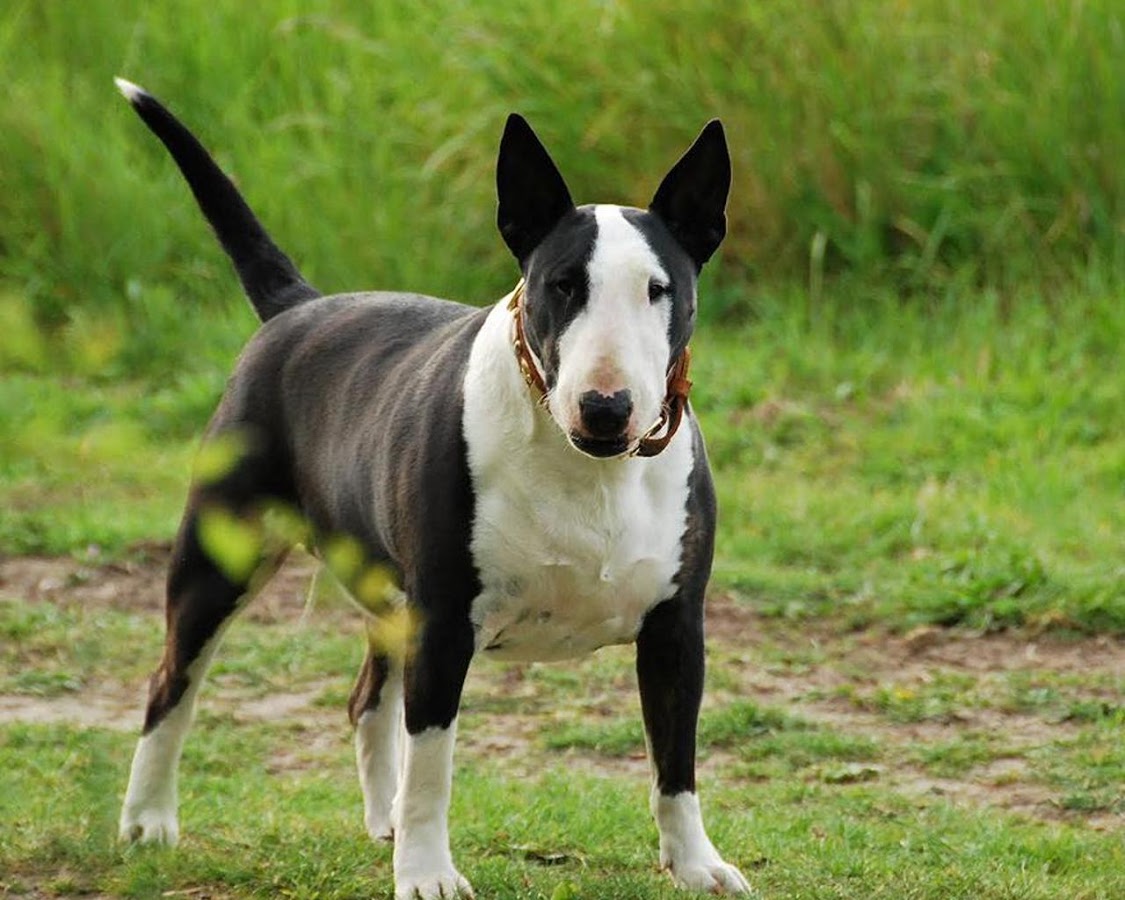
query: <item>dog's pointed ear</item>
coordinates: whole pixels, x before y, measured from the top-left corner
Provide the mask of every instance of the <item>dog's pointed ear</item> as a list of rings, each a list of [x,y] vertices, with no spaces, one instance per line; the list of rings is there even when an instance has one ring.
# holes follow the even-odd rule
[[[677,240],[700,268],[707,262],[724,238],[726,230],[725,208],[731,181],[731,165],[723,126],[717,118],[707,124],[692,145],[667,174],[650,203],[649,209],[663,220]]]
[[[509,115],[499,147],[496,176],[498,199],[498,226],[503,239],[521,265],[564,215],[574,209],[569,191],[553,160],[523,116],[514,113]]]

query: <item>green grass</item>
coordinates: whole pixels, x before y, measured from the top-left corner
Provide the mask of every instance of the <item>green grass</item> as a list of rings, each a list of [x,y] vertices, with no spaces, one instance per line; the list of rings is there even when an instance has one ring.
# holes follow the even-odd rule
[[[1011,712],[988,733],[951,729],[931,741],[891,714],[882,728],[837,715],[834,726],[815,721],[823,702],[798,695],[784,707],[752,703],[712,686],[700,730],[703,799],[712,837],[766,897],[817,898],[1114,898],[1125,888],[1125,856],[1113,826],[1096,826],[1097,817],[1125,814],[1120,786],[1125,775],[1120,714],[1083,721],[1061,721],[1052,708]],[[220,655],[220,666],[207,688],[183,760],[180,845],[175,851],[117,846],[112,834],[134,735],[101,727],[16,723],[0,727],[1,889],[12,895],[146,897],[196,891],[221,896],[386,896],[391,884],[391,848],[366,840],[343,703],[328,711],[318,701],[295,714],[260,720],[244,709],[257,684],[240,680],[238,661],[259,667],[272,697],[347,678],[357,665],[358,629],[331,610],[304,623],[293,602],[278,621],[235,624]],[[470,680],[462,723],[451,820],[454,855],[480,895],[499,898],[632,897],[647,900],[680,896],[656,869],[656,836],[647,811],[647,777],[636,763],[615,774],[619,749],[588,738],[630,732],[639,716],[624,648],[562,667],[483,665]],[[78,671],[87,695],[106,697],[144,681],[134,659],[154,660],[159,633],[155,605],[126,619],[99,605],[97,618],[108,622],[95,642],[62,645],[66,617],[81,614],[64,603],[49,608],[12,599],[2,621],[5,637],[27,652],[0,658],[0,676],[6,696],[35,695],[12,682],[19,673]],[[909,788],[917,777],[990,787],[986,768],[998,760],[1018,760],[1017,787],[1044,798],[1033,816]],[[1030,680],[1064,697],[1080,689],[1063,673],[1032,669],[1025,673],[962,674],[965,711],[988,708]],[[712,672],[721,667],[732,690],[743,691],[738,660],[747,650],[733,633],[722,633],[712,645]],[[488,739],[530,732],[560,722],[577,738],[535,740],[497,752]],[[846,677],[849,647],[826,635],[816,667]],[[783,631],[768,631],[756,639],[757,656],[773,659],[793,640]],[[618,725],[591,726],[586,690],[617,711]],[[1039,716],[1035,740],[1017,739],[1029,716]],[[316,665],[292,664],[301,653],[317,655]],[[633,740],[622,752],[644,750]]]
[[[205,422],[221,389],[223,376],[218,368],[204,376],[188,376],[167,386],[150,383],[103,383],[86,379],[10,374],[0,382],[0,413],[10,425],[0,433],[0,482],[3,486],[4,510],[0,515],[0,545],[7,553],[64,552],[93,544],[116,549],[149,535],[167,537],[176,528],[177,506],[186,495],[185,473],[189,473],[195,434]]]
[[[0,108],[6,162],[0,180],[0,547],[8,553],[122,552],[133,542],[173,533],[195,440],[254,321],[174,168],[112,88],[111,75],[123,71],[170,99],[230,167],[283,244],[324,289],[393,285],[484,302],[506,291],[515,271],[492,227],[495,134],[507,108],[520,107],[540,124],[580,196],[641,202],[704,117],[725,117],[738,171],[728,245],[704,282],[693,401],[706,427],[724,509],[715,580],[772,616],[801,619],[840,614],[852,625],[937,623],[1121,633],[1125,628],[1122,413],[1125,385],[1114,374],[1125,335],[1121,298],[1123,184],[1125,61],[1114,4],[825,3],[813,14],[668,1],[646,4],[551,3],[520,11],[442,3],[415,8],[342,3],[313,14],[283,2],[254,8],[219,0],[203,15],[96,1],[74,7],[17,1],[0,13],[0,63],[8,89]]]
[[[715,839],[747,848],[736,860],[754,875],[766,896],[937,898],[976,896],[987,898],[1110,897],[1122,884],[1114,875],[1095,885],[1082,872],[1087,865],[1109,873],[1121,860],[1112,843],[1068,833],[1045,834],[1014,822],[1003,827],[948,810],[924,812],[883,808],[863,789],[850,788],[794,797],[767,791],[730,800],[757,801],[763,817],[786,809],[794,820],[788,831],[763,846],[747,829],[730,828],[723,813],[716,814]],[[55,851],[83,873],[102,866],[119,871],[108,883],[124,896],[146,896],[184,884],[228,891],[240,896],[315,895],[329,897],[384,894],[388,891],[389,850],[369,848],[356,832],[354,819],[334,811],[348,808],[353,794],[305,776],[271,794],[268,804],[217,782],[200,785],[211,792],[206,836],[194,839],[177,853],[150,852],[125,858],[102,842],[65,837]],[[455,850],[479,894],[499,898],[547,898],[569,883],[578,897],[679,897],[652,868],[651,854],[637,849],[652,840],[641,788],[629,791],[606,779],[571,778],[559,771],[516,789],[495,773],[460,773],[453,821],[473,815],[473,823],[454,839]],[[520,832],[533,827],[539,855],[562,858],[560,865],[537,865]],[[56,890],[101,886],[87,874],[61,877]],[[820,834],[804,850],[781,857],[799,837]],[[323,823],[314,830],[305,825],[309,815]],[[578,849],[572,834],[587,836]],[[968,850],[978,862],[962,862]]]
[[[982,668],[970,643],[956,657],[943,652],[930,666],[901,667],[905,643],[878,650],[878,633],[841,637],[826,626],[753,616],[746,630],[712,621],[707,701],[699,726],[701,789],[713,838],[767,897],[1113,898],[1125,887],[1122,849],[1114,825],[1125,812],[1120,671],[1102,659],[1079,671],[1046,664],[1073,645],[1043,640],[1039,666],[1017,638],[987,638],[988,654],[1002,654],[1012,668]],[[383,896],[391,887],[390,851],[364,839],[345,706],[348,685],[361,659],[360,626],[349,611],[326,604],[308,616],[291,578],[228,632],[185,753],[181,783],[183,842],[176,851],[121,848],[112,836],[147,672],[158,657],[161,635],[158,588],[149,597],[129,594],[149,579],[105,593],[98,571],[73,565],[85,594],[62,592],[53,600],[31,600],[9,585],[0,604],[0,692],[7,705],[24,703],[22,718],[0,726],[0,888],[15,896],[67,896],[89,893],[136,898],[190,890],[222,896]],[[655,866],[655,834],[647,813],[647,780],[630,648],[613,648],[564,666],[482,664],[472,673],[463,705],[452,818],[454,853],[481,895],[504,898],[677,896]],[[33,708],[66,721],[76,701],[99,711],[91,725],[36,723]],[[264,702],[296,698],[285,712],[264,713]],[[746,608],[728,598],[726,616]]]
[[[1009,309],[995,294],[978,295],[974,309],[957,302],[922,311],[885,297],[851,308],[843,295],[829,307],[808,308],[799,291],[772,294],[755,322],[736,328],[703,327],[695,342],[694,405],[704,424],[719,489],[722,518],[714,580],[769,615],[792,619],[840,615],[854,627],[876,622],[906,629],[925,622],[988,629],[1022,627],[1125,634],[1125,508],[1121,502],[1125,437],[1114,425],[1125,406],[1125,381],[1110,376],[1125,338],[1125,309],[1113,289],[1093,284],[1050,298],[1028,291],[1013,296]],[[219,394],[239,340],[248,335],[252,323],[228,315],[198,320],[196,335],[217,348],[168,380],[103,381],[97,377],[13,374],[0,385],[0,415],[20,425],[0,434],[0,544],[10,552],[78,553],[94,543],[113,556],[140,539],[168,539],[174,531],[198,434]]]
[[[1113,376],[1114,345],[1125,337],[1125,318],[1117,291],[1095,286],[1050,300],[1029,290],[1004,301],[994,293],[922,310],[884,298],[850,306],[844,293],[828,308],[809,308],[799,292],[773,297],[754,327],[706,333],[697,356],[695,404],[706,427],[723,511],[716,576],[778,616],[807,617],[842,611],[856,623],[893,618],[904,628],[924,621],[987,628],[1026,625],[1119,631],[1125,623],[1125,571],[1121,569],[1125,443],[1114,425],[1125,405],[1125,383]]]

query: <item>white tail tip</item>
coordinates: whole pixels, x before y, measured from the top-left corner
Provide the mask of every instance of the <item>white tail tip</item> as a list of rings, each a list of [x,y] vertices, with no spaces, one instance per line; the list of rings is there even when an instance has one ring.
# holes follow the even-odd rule
[[[114,82],[120,92],[130,103],[134,103],[147,95],[147,92],[139,86],[121,77],[115,77]]]

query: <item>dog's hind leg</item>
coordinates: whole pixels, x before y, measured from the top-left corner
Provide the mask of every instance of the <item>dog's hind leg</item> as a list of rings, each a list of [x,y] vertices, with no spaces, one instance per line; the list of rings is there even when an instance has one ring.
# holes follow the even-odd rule
[[[178,838],[177,805],[177,771],[184,740],[190,726],[197,693],[226,625],[256,587],[275,571],[286,553],[281,547],[267,551],[254,534],[256,514],[264,493],[255,482],[253,459],[245,458],[217,483],[198,485],[193,489],[175,544],[167,582],[165,643],[161,662],[151,678],[142,735],[136,748],[119,823],[119,838],[132,842],[175,844]],[[241,521],[246,541],[257,541],[252,547],[239,549],[248,562],[241,569],[213,556],[200,537],[208,514]]]
[[[355,729],[355,753],[360,783],[364,801],[364,816],[366,828],[372,839],[385,841],[393,839],[392,808],[397,788],[402,749],[403,715],[403,675],[401,663],[370,646],[349,700],[348,712]]]
[[[451,853],[448,826],[448,810],[452,792],[453,756],[461,691],[474,648],[474,634],[468,617],[431,615],[422,622],[419,636],[406,663],[404,678],[404,711],[406,734],[401,778],[393,816],[395,827],[394,863],[396,900],[427,900],[474,896],[468,881],[455,868]]]

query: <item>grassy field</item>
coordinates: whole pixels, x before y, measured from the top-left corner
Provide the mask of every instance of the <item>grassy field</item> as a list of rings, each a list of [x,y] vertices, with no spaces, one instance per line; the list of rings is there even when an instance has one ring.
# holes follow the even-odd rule
[[[1113,0],[1047,3],[868,0],[811,3],[799,17],[783,4],[545,2],[529,7],[461,3],[213,2],[189,11],[167,4],[11,1],[0,9],[0,600],[0,896],[356,897],[389,894],[390,854],[364,838],[342,704],[361,649],[356,622],[334,607],[302,616],[303,579],[291,574],[233,630],[184,760],[184,845],[176,852],[124,850],[111,840],[146,678],[159,650],[161,577],[199,434],[255,321],[173,167],[112,88],[122,73],[169,100],[229,168],[281,243],[324,290],[391,286],[486,303],[508,291],[516,272],[494,231],[492,170],[499,129],[509,109],[526,112],[556,155],[577,198],[644,204],[660,175],[711,115],[725,119],[737,168],[729,241],[705,279],[692,380],[720,492],[721,528],[711,595],[709,697],[702,728],[703,795],[716,840],[768,898],[1115,898],[1125,895],[1125,643],[1125,149],[1125,19]],[[657,866],[629,652],[606,651],[576,666],[482,667],[469,686],[453,817],[455,853],[482,897],[673,897]]]
[[[1125,404],[1125,380],[1113,375],[1125,336],[1125,311],[1116,291],[1091,284],[1057,296],[980,294],[971,310],[962,303],[924,310],[869,296],[855,306],[813,307],[799,290],[764,297],[757,322],[734,328],[705,327],[695,342],[695,406],[705,426],[723,508],[715,580],[771,615],[793,618],[837,617],[855,627],[873,623],[901,630],[925,623],[992,628],[1022,626],[1125,635],[1125,502],[1125,434],[1119,425]],[[203,360],[163,381],[95,379],[12,373],[0,384],[0,409],[18,427],[0,434],[0,542],[10,552],[123,554],[131,542],[169,538],[175,529],[198,433],[218,397],[237,344],[252,328],[249,312],[198,318],[194,335],[210,347]]]
[[[762,616],[727,594],[712,596],[708,695],[700,728],[701,790],[715,840],[768,898],[1111,900],[1125,891],[1125,856],[1119,834],[1125,812],[1122,696],[1125,646],[934,631],[894,640],[876,633],[844,634],[830,622],[792,627]],[[205,694],[182,767],[182,844],[176,851],[123,849],[112,838],[147,670],[160,642],[158,586],[163,553],[154,558],[112,570],[55,561],[11,563],[1,570],[18,595],[0,603],[0,737],[0,891],[17,896],[388,897],[391,851],[366,840],[343,704],[362,649],[353,612],[327,603],[304,616],[301,571],[288,571],[231,631]],[[482,898],[670,898],[678,894],[656,869],[655,833],[646,809],[648,780],[629,648],[615,648],[568,666],[480,664],[470,676],[460,726],[452,821],[453,851]]]

